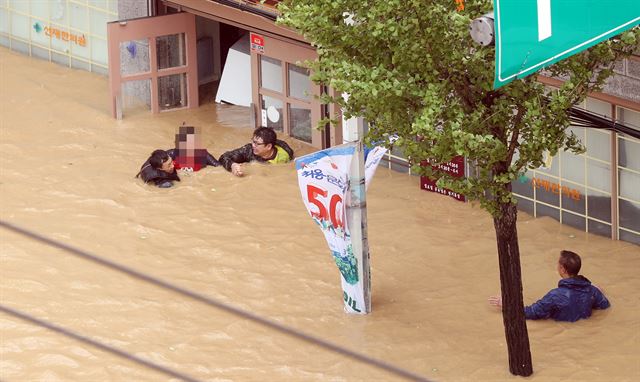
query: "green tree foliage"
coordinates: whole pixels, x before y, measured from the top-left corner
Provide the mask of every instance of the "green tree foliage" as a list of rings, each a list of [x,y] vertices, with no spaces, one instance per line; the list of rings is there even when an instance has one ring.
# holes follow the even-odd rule
[[[471,200],[477,200],[495,216],[500,210],[497,205],[514,202],[508,185],[528,168],[538,168],[543,162],[543,156],[547,150],[553,155],[562,148],[578,152],[583,148],[574,135],[565,133],[570,122],[566,110],[585,98],[588,92],[600,89],[605,79],[611,75],[613,63],[619,57],[630,52],[640,38],[639,28],[635,29],[552,66],[548,71],[553,75],[568,79],[559,90],[548,92],[533,75],[492,91],[495,49],[480,47],[470,39],[469,26],[471,20],[493,9],[491,0],[466,1],[464,10],[458,12],[456,0],[286,0],[279,6],[283,14],[279,21],[298,30],[317,48],[319,59],[309,65],[313,70],[313,80],[350,95],[348,99],[324,97],[326,102],[335,102],[343,108],[346,117],[361,116],[372,122],[369,139],[378,140],[389,134],[399,134],[400,140],[396,144],[402,146],[415,165],[419,164],[418,159],[430,158],[444,163],[456,155],[463,155],[477,165],[478,176],[460,180],[444,177],[439,181],[440,185],[464,194]],[[428,174],[437,170],[415,168]]]
[[[318,60],[306,64],[313,70],[312,79],[349,97],[323,95],[323,102],[339,104],[346,117],[364,117],[370,122],[369,141],[378,141],[396,133],[400,139],[394,145],[400,145],[419,173],[439,176],[438,185],[462,193],[470,200],[475,201],[492,214],[496,233],[503,305],[503,319],[508,349],[510,371],[517,375],[530,375],[533,371],[525,320],[516,222],[517,214],[510,184],[528,169],[541,167],[545,153],[555,155],[559,150],[584,151],[583,147],[575,135],[568,133],[569,122],[568,109],[585,98],[589,92],[599,90],[613,71],[614,62],[639,47],[640,31],[638,27],[547,68],[548,74],[566,80],[560,89],[550,91],[532,75],[493,91],[495,48],[477,46],[469,36],[469,22],[492,9],[492,0],[468,0],[462,9],[460,0],[285,0],[278,6],[282,14],[279,22],[297,30],[318,49]],[[419,166],[421,160],[429,159],[442,164],[458,155],[463,155],[475,166],[475,175],[456,180],[427,166]]]

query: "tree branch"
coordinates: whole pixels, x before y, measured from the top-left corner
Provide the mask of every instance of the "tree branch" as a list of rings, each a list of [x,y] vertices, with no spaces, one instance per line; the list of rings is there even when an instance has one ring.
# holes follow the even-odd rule
[[[518,141],[520,129],[519,125],[524,117],[524,110],[523,106],[519,105],[517,107],[517,113],[513,120],[512,125],[514,127],[512,132],[511,139],[509,143],[506,160],[507,164],[511,164],[512,160],[515,150],[519,145]]]

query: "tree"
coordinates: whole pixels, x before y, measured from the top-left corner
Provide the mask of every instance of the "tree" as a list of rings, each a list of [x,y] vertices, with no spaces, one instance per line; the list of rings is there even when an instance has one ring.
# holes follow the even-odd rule
[[[495,50],[475,45],[469,35],[470,20],[492,10],[492,0],[459,1],[454,0],[286,0],[280,4],[280,23],[295,28],[317,48],[318,60],[306,64],[312,69],[312,81],[330,86],[339,94],[348,93],[349,97],[322,95],[322,102],[338,104],[346,117],[364,117],[370,122],[369,141],[378,141],[395,133],[400,138],[396,142],[412,160],[415,169],[425,175],[440,177],[437,184],[463,194],[470,200],[476,201],[492,215],[496,234],[503,306],[503,317],[511,373],[528,377],[533,372],[524,310],[518,242],[516,201],[511,191],[511,183],[528,169],[540,167],[546,154],[554,155],[561,149],[580,152],[585,150],[575,135],[567,131],[569,124],[568,110],[591,92],[599,90],[612,72],[614,61],[630,53],[640,39],[640,31],[638,27],[548,68],[549,74],[567,79],[560,89],[549,91],[532,76],[517,80],[497,90],[492,90]],[[478,174],[464,179],[454,179],[428,166],[419,166],[421,160],[429,158],[437,163],[444,163],[457,155],[463,155],[475,165]]]

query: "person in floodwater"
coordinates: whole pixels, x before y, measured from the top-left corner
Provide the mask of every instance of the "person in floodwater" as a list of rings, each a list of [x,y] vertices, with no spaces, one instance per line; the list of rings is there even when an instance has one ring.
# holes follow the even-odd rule
[[[294,155],[293,151],[287,143],[278,139],[274,130],[270,128],[260,127],[253,132],[252,142],[234,150],[226,152],[220,156],[219,161],[225,169],[237,176],[243,176],[244,172],[242,166],[243,163],[254,161],[265,163],[286,163],[293,159]]]
[[[154,150],[147,160],[142,166],[140,171],[135,177],[141,177],[145,183],[153,183],[159,187],[166,188],[173,186],[173,181],[180,181],[175,169],[174,161],[165,150]]]
[[[598,287],[594,285],[585,277],[578,274],[581,267],[581,257],[572,251],[562,250],[558,262],[557,269],[562,279],[558,282],[558,287],[550,291],[541,299],[530,306],[525,307],[525,318],[530,319],[540,319],[553,318],[554,320],[571,322],[590,317],[593,309],[607,309],[611,304]],[[502,307],[502,299],[498,296],[491,296],[488,304],[498,307]]]
[[[205,149],[203,148],[199,132],[195,127],[182,125],[175,137],[175,148],[168,150],[155,150],[150,157],[143,165],[138,175],[147,183],[153,182],[160,187],[164,188],[171,187],[174,181],[180,181],[176,171],[192,172],[197,171],[207,166],[220,166],[219,162]],[[163,161],[158,163],[159,158]],[[167,161],[167,156],[171,161]]]
[[[177,170],[192,171],[198,171],[202,168],[209,166],[217,167],[221,164],[203,147],[200,135],[197,129],[192,126],[180,126],[179,132],[175,137],[175,148],[167,151],[174,161],[175,166]]]

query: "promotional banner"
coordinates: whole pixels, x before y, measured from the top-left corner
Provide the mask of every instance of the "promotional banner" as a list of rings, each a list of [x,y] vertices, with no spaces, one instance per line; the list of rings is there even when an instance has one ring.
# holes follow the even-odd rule
[[[347,200],[349,193],[349,170],[356,151],[356,143],[349,143],[310,154],[296,159],[295,163],[303,202],[314,221],[318,224],[324,235],[334,260],[341,274],[341,280],[345,312],[363,314],[365,305],[362,275],[362,260],[353,254],[352,244],[346,217]],[[377,147],[368,153],[365,165],[365,184],[369,184],[371,178],[386,149]]]
[[[368,189],[371,180],[384,154],[386,153],[387,149],[380,146],[377,146],[370,150],[365,150],[365,188]]]

